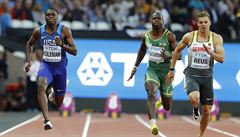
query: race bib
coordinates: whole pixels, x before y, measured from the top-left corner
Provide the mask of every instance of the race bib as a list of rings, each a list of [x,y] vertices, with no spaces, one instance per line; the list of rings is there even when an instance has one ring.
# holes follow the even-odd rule
[[[195,52],[197,53],[193,53],[192,56],[192,61],[191,66],[192,68],[203,69],[209,69],[210,55],[206,52]]]
[[[50,46],[44,45],[43,48],[43,59],[48,62],[60,62],[61,60],[61,47],[57,46]]]
[[[164,62],[164,59],[162,54],[161,51],[164,50],[164,47],[157,47],[153,46],[149,48],[149,60],[152,61],[156,62],[157,63]]]

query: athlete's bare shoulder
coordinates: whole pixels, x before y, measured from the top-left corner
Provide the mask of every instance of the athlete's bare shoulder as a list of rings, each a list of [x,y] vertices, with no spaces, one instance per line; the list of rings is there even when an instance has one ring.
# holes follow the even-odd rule
[[[223,39],[221,35],[214,32],[213,33],[214,42],[220,41],[221,42],[222,41],[223,43]]]
[[[186,38],[191,40],[192,39],[194,35],[194,31],[192,31],[187,33],[183,36]]]
[[[214,32],[213,33],[213,40],[214,44],[213,44],[217,51],[218,50],[223,50],[223,39],[221,35]]]
[[[30,42],[31,40],[33,44],[36,40],[38,40],[40,36],[40,27],[38,27],[34,29],[30,38]]]
[[[190,45],[192,42],[193,37],[194,35],[194,31],[190,32],[189,32],[184,35],[181,41],[186,44]]]
[[[63,25],[63,26],[62,30],[65,31],[70,31],[70,28],[67,26]]]
[[[64,25],[62,29],[62,33],[63,37],[72,37],[72,33],[70,28]]]
[[[141,35],[141,39],[144,43],[145,39],[146,34],[151,30],[148,30]]]
[[[38,27],[34,29],[32,35],[38,35],[39,37],[40,33],[40,27]]]
[[[167,34],[167,37],[171,39],[175,39],[176,37],[174,33],[169,30]]]

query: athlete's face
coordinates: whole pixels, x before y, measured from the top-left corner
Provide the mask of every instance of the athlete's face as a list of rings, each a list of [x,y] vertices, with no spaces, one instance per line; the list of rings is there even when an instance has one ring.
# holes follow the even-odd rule
[[[52,10],[50,9],[46,11],[45,15],[46,23],[50,25],[52,24],[56,24],[57,22],[57,12],[54,10]]]
[[[204,32],[209,31],[211,23],[210,19],[208,18],[210,17],[199,17],[198,20],[197,24],[198,28],[201,32]]]
[[[152,27],[158,29],[156,28],[161,28],[163,25],[163,19],[161,14],[159,13],[153,13],[152,18]]]

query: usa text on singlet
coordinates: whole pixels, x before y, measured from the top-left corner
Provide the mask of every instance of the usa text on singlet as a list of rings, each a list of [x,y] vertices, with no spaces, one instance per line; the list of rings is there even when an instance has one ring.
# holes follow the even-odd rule
[[[46,39],[44,40],[43,51],[43,59],[48,62],[60,62],[61,60],[61,47],[57,46],[56,45],[55,40]],[[48,42],[48,41],[52,41],[53,42]]]

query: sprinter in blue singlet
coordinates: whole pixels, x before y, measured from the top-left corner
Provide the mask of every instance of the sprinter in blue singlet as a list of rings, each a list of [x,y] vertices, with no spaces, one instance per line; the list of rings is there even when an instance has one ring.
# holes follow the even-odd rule
[[[48,112],[48,99],[56,103],[56,107],[60,107],[63,101],[66,90],[66,82],[67,74],[66,70],[67,62],[66,52],[67,52],[73,55],[77,55],[77,50],[72,37],[71,30],[67,27],[57,22],[58,12],[54,9],[48,9],[45,13],[46,24],[42,25],[42,26],[35,29],[27,43],[26,48],[26,54],[27,58],[26,62],[25,67],[26,72],[28,72],[31,66],[31,54],[35,43],[40,39],[40,44],[42,48],[43,54],[43,59],[40,66],[38,73],[38,99],[39,103],[44,119],[44,129],[47,130],[52,129],[52,125],[49,119]],[[49,95],[45,93],[53,86],[53,92]]]

